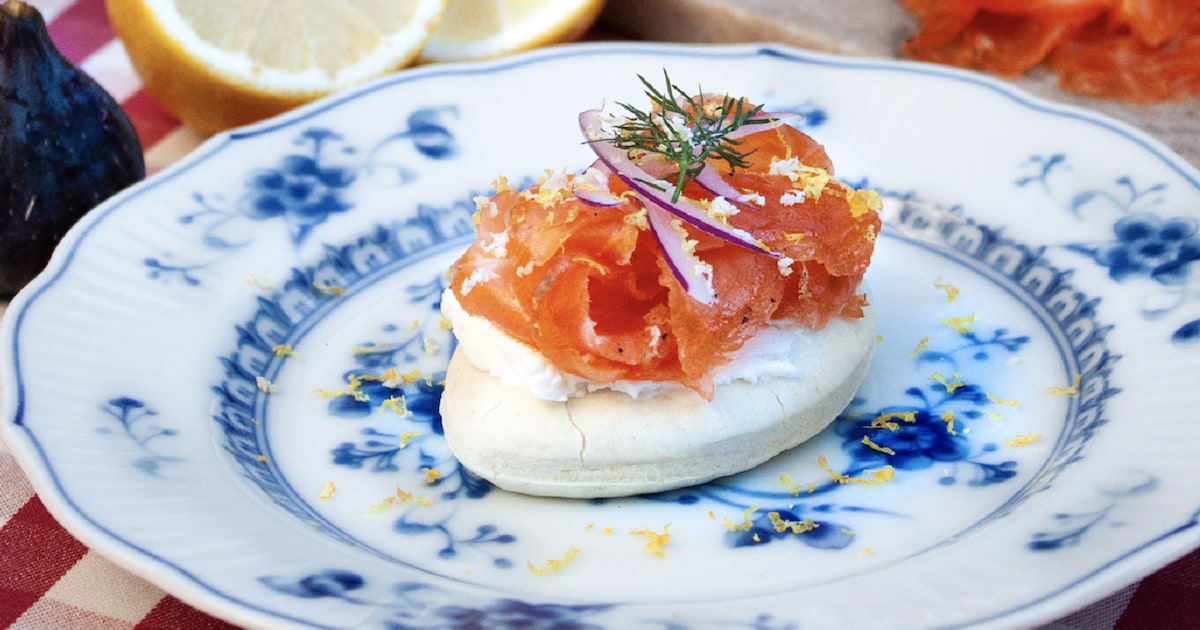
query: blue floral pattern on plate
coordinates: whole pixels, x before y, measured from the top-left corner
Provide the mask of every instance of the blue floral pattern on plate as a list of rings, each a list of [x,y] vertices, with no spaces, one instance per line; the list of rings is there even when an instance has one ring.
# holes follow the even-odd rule
[[[181,597],[247,626],[428,628],[509,623],[534,627],[790,627],[870,624],[881,609],[897,624],[920,626],[934,610],[951,625],[1032,625],[1138,578],[1127,567],[1162,562],[1200,542],[1200,511],[1190,485],[1200,471],[1185,410],[1195,405],[1195,268],[1200,174],[1135,133],[1098,117],[1045,104],[989,80],[944,69],[827,57],[772,47],[703,48],[617,44],[550,50],[476,66],[425,68],[364,87],[285,118],[214,139],[184,163],[96,210],[69,236],[51,269],[12,305],[6,324],[6,437],[73,531],[118,562],[130,562]],[[886,194],[886,224],[871,282],[881,331],[875,367],[850,408],[818,438],[751,472],[668,494],[594,502],[545,501],[498,491],[457,465],[440,436],[440,377],[455,341],[436,313],[443,271],[472,236],[473,199],[497,173],[516,179],[590,160],[574,129],[575,112],[638,87],[617,66],[705,83],[802,111],[804,126],[830,148],[841,170]],[[959,97],[970,99],[977,119],[947,146],[938,130],[959,112]],[[990,596],[949,601],[928,574]],[[563,98],[533,99],[548,77],[554,77]],[[884,85],[900,100],[864,98],[864,86]],[[70,396],[63,396],[65,362],[73,365]],[[1093,155],[1134,155],[1126,164]]]
[[[1077,217],[1091,206],[1102,205],[1120,213],[1112,225],[1111,238],[1105,241],[1074,243],[1067,246],[1070,250],[1085,254],[1097,264],[1108,269],[1109,276],[1116,282],[1152,281],[1158,285],[1166,299],[1142,310],[1147,319],[1157,319],[1175,310],[1193,306],[1200,290],[1196,285],[1197,270],[1200,266],[1200,222],[1195,216],[1180,215],[1164,217],[1154,211],[1164,203],[1165,184],[1157,183],[1142,188],[1131,176],[1120,176],[1109,187],[1074,191],[1061,203],[1066,210]],[[1053,198],[1063,197],[1052,178],[1057,171],[1069,169],[1070,161],[1066,154],[1059,153],[1048,156],[1036,155],[1027,161],[1034,174],[1021,176],[1016,182],[1019,187],[1037,185]],[[1171,340],[1178,343],[1200,340],[1200,319],[1192,319],[1172,331]]]

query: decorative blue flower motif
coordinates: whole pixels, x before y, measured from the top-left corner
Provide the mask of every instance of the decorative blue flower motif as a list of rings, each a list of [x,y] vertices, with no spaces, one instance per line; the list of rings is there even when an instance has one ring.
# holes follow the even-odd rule
[[[844,475],[853,476],[889,465],[900,471],[919,471],[943,464],[969,464],[977,473],[967,485],[980,486],[1003,482],[1016,476],[1016,464],[1013,460],[994,463],[978,460],[978,456],[996,451],[995,444],[983,445],[977,454],[962,429],[966,424],[983,416],[978,408],[990,404],[987,395],[976,384],[956,383],[951,386],[941,383],[929,386],[929,393],[918,387],[911,387],[904,393],[920,402],[915,406],[890,406],[871,414],[853,413],[839,418],[834,429],[842,439],[842,448],[854,460]],[[938,479],[945,486],[959,481],[952,472]],[[874,419],[885,419],[887,426],[871,426]]]
[[[336,215],[354,210],[353,192],[362,181],[382,173],[395,175],[394,185],[404,185],[417,180],[420,174],[411,165],[414,150],[421,159],[448,160],[458,155],[459,147],[444,119],[458,112],[454,106],[420,107],[408,115],[403,128],[362,149],[346,143],[342,135],[328,128],[316,127],[302,130],[292,142],[299,150],[279,157],[275,164],[250,171],[244,176],[241,189],[233,194],[235,201],[229,201],[225,193],[192,192],[196,207],[179,216],[178,222],[198,229],[200,243],[215,254],[210,261],[180,261],[172,251],[141,258],[149,279],[163,281],[179,281],[185,286],[200,286],[203,282],[197,273],[232,252],[251,245],[253,232],[238,223],[276,221],[284,224],[294,246],[304,243],[312,231]],[[419,217],[430,228],[448,228],[443,232],[430,231],[434,238],[445,238],[458,228],[452,223],[440,224],[435,222],[449,217],[435,215]]]
[[[854,470],[865,470],[890,465],[899,470],[925,470],[938,463],[956,462],[964,459],[970,454],[970,444],[961,434],[951,434],[942,420],[926,410],[913,411],[903,408],[884,408],[880,415],[891,413],[912,413],[913,422],[895,421],[896,430],[871,429],[867,423],[853,421],[843,422],[838,425],[838,433],[843,436],[843,447],[855,460]],[[863,438],[867,438],[879,447],[895,452],[890,454],[864,445]]]
[[[1098,245],[1075,245],[1070,248],[1091,255],[1097,263],[1108,268],[1110,277],[1117,281],[1122,281],[1132,277],[1148,277],[1162,285],[1180,285],[1186,280],[1188,267],[1200,258],[1200,240],[1197,236],[1197,221],[1187,216],[1164,220],[1153,214],[1139,213],[1122,217],[1113,225],[1114,241]]]
[[[1070,168],[1065,154],[1054,154],[1049,156],[1034,155],[1022,166],[1032,170],[1032,174],[1019,177],[1015,182],[1018,187],[1035,185],[1072,215],[1080,219],[1085,208],[1102,207],[1118,216],[1112,227],[1114,238],[1107,242],[1067,244],[1066,249],[1084,254],[1107,269],[1110,277],[1117,283],[1139,279],[1154,281],[1164,289],[1151,306],[1143,307],[1143,317],[1156,319],[1184,306],[1198,295],[1194,283],[1194,263],[1200,259],[1200,236],[1196,219],[1189,217],[1164,218],[1152,211],[1165,203],[1168,186],[1162,183],[1140,188],[1129,175],[1118,177],[1110,189],[1087,189],[1063,195],[1052,182],[1054,173]],[[1176,343],[1190,343],[1200,340],[1200,319],[1194,319],[1176,327],[1169,338]]]
[[[725,534],[725,544],[730,547],[750,547],[788,539],[792,539],[815,549],[830,550],[844,549],[853,543],[854,537],[852,530],[844,524],[820,518],[805,518],[796,510],[783,508],[773,509],[760,508],[751,515],[750,527],[736,527]],[[797,524],[797,529],[793,529],[791,524]]]
[[[118,421],[122,427],[124,435],[134,442],[146,455],[133,462],[134,467],[149,475],[159,476],[162,464],[180,461],[177,457],[161,455],[155,451],[151,442],[156,438],[178,435],[176,430],[163,427],[151,421],[158,414],[155,410],[147,406],[143,401],[125,396],[109,400],[101,410]],[[97,430],[102,433],[111,433],[106,426]]]
[[[441,108],[423,108],[412,113],[407,119],[408,129],[392,137],[392,139],[406,138],[412,141],[414,147],[424,155],[433,159],[442,159],[452,156],[457,152],[458,148],[453,135],[442,122],[443,115],[447,112],[454,113],[455,109],[451,107]]]
[[[1097,509],[1080,512],[1061,512],[1053,515],[1055,526],[1052,531],[1035,532],[1027,546],[1032,550],[1041,552],[1058,550],[1062,548],[1077,545],[1092,529],[1106,522],[1111,526],[1121,526],[1121,522],[1112,520],[1113,515],[1123,500],[1140,496],[1156,491],[1160,484],[1158,479],[1149,475],[1135,477],[1130,484],[1119,487],[1097,490],[1098,494],[1108,499],[1106,504]]]
[[[322,165],[321,149],[330,140],[341,140],[341,136],[327,129],[316,128],[304,131],[301,138],[312,144],[311,156],[295,154],[284,156],[277,167],[249,172],[246,180],[247,192],[242,201],[242,210],[245,215],[258,221],[283,217],[295,244],[301,243],[313,227],[326,221],[330,215],[345,212],[354,206],[344,198],[345,191],[355,182],[356,174],[350,168]]]
[[[532,630],[599,630],[605,626],[587,623],[586,617],[604,612],[613,607],[607,604],[578,605],[538,604],[510,598],[504,598],[478,603],[460,602],[430,606],[419,601],[424,594],[428,594],[432,587],[419,583],[402,583],[395,587],[397,594],[408,605],[387,624],[394,630],[517,628]],[[409,609],[421,612],[421,622],[412,619]]]
[[[383,626],[392,630],[429,630],[511,628],[534,630],[600,630],[603,626],[586,623],[586,617],[602,613],[613,608],[610,604],[570,605],[534,603],[511,598],[487,599],[453,594],[427,583],[403,582],[392,585],[392,596],[383,601],[369,600],[355,594],[366,586],[366,580],[358,573],[340,569],[328,569],[316,573],[294,578],[279,576],[261,576],[258,581],[277,593],[304,599],[336,598],[348,603],[387,612],[390,616],[383,620]]]
[[[451,526],[452,517],[448,517],[432,523],[425,523],[409,518],[407,513],[397,521],[393,528],[398,533],[404,535],[426,535],[431,534],[440,535],[444,541],[444,545],[438,552],[438,557],[445,560],[456,558],[461,548],[468,548],[489,556],[494,566],[501,569],[511,569],[514,563],[508,558],[487,553],[487,548],[483,545],[508,545],[518,540],[514,535],[501,533],[495,525],[487,524],[481,525],[476,528],[474,535],[467,537],[460,537],[453,532]]]
[[[366,581],[358,574],[350,571],[338,569],[328,569],[320,572],[304,576],[298,579],[270,576],[259,577],[259,581],[277,592],[305,599],[332,598],[346,599],[351,602],[356,601],[348,597],[348,593],[362,588]]]

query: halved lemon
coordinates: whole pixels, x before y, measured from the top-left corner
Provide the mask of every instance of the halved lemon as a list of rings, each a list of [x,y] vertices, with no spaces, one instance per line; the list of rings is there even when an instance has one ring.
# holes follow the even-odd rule
[[[445,0],[107,0],[110,20],[146,90],[164,109],[204,135],[263,119],[325,95],[407,65],[417,58],[445,9]]]
[[[576,40],[594,23],[603,7],[605,0],[447,0],[445,12],[437,28],[420,56],[420,62],[439,62],[491,58],[540,46]]]

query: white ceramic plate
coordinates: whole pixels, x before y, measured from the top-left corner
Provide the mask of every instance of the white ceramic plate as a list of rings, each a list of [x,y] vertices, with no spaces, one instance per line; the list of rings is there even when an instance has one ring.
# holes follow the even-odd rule
[[[14,301],[4,326],[4,434],[53,513],[85,543],[186,601],[234,622],[257,626],[428,627],[512,622],[623,627],[1011,626],[1042,622],[1094,601],[1185,553],[1200,541],[1200,432],[1196,431],[1200,328],[1200,174],[1147,136],[1106,119],[1034,99],[992,80],[941,68],[820,56],[781,48],[609,44],[552,49],[483,65],[432,67],[404,73],[282,118],[216,138],[178,165],[98,208],[71,233],[44,274]],[[608,99],[643,104],[637,73],[657,81],[665,68],[677,84],[730,93],[806,114],[804,128],[827,145],[843,179],[879,189],[890,201],[871,276],[881,323],[878,355],[868,381],[845,415],[817,439],[748,474],[661,496],[591,502],[532,499],[497,490],[458,467],[439,436],[438,380],[454,341],[436,311],[442,273],[471,237],[472,200],[499,174],[518,182],[592,160],[576,128],[576,113]],[[810,532],[776,531],[772,519],[816,525]],[[532,571],[569,555],[579,552],[562,571]],[[896,477],[876,485],[874,472],[890,464]],[[898,427],[869,429],[882,415]]]

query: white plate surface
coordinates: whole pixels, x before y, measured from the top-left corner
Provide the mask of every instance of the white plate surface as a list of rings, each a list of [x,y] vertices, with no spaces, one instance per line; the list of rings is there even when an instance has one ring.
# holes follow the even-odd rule
[[[69,234],[46,272],[13,302],[3,325],[3,433],[50,510],[86,544],[179,597],[230,621],[254,626],[427,628],[512,622],[614,627],[851,627],[1014,626],[1046,621],[1096,600],[1187,552],[1200,542],[1200,433],[1195,428],[1200,399],[1200,173],[1140,132],[1087,112],[1051,105],[979,76],[923,65],[827,57],[783,48],[598,44],[549,49],[488,64],[422,68],[404,73],[269,122],[213,139],[180,164],[104,204]],[[576,128],[576,113],[609,100],[644,103],[637,73],[656,80],[665,68],[677,84],[738,95],[805,114],[803,128],[826,145],[843,179],[876,188],[889,199],[871,278],[880,321],[878,354],[868,380],[845,415],[817,439],[747,474],[660,496],[591,502],[533,499],[497,490],[459,467],[439,437],[438,381],[454,342],[436,311],[444,269],[471,239],[472,200],[499,174],[518,182],[592,160]],[[575,548],[579,554],[561,571],[533,572]],[[771,517],[815,526],[815,530],[777,532]],[[887,483],[858,483],[889,464],[897,474]],[[897,429],[869,428],[871,420],[894,413]],[[665,532],[670,536],[660,555],[646,545]],[[391,406],[403,394],[409,414]]]

